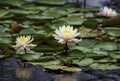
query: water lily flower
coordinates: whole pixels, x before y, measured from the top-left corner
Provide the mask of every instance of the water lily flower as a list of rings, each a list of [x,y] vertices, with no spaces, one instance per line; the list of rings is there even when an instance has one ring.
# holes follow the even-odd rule
[[[33,39],[34,41],[33,37],[28,35],[29,36],[22,35],[24,36],[18,36],[16,39],[16,45],[12,46],[18,49],[17,52],[17,53],[21,50],[26,50],[24,49],[29,50],[37,45],[33,44],[32,43]]]
[[[77,29],[73,29],[73,27],[69,25],[67,26],[63,25],[62,27],[58,27],[60,28],[55,30],[55,34],[53,35],[56,40],[58,40],[59,43],[63,44],[67,42],[72,42],[73,41],[78,42],[82,40],[80,39],[75,38],[81,34],[79,33],[77,33]]]
[[[118,15],[118,13],[114,10],[105,6],[105,7],[100,9],[99,12],[100,10],[99,15],[109,17],[114,17]]]

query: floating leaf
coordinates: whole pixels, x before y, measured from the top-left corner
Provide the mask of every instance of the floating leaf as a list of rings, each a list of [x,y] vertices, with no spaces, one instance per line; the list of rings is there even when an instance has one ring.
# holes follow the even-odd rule
[[[11,43],[12,43],[12,39],[10,38],[0,38],[0,43],[6,43],[4,44]]]
[[[27,11],[20,9],[10,9],[9,11],[14,14],[19,15],[23,15],[32,14],[36,14],[40,11]]]
[[[78,65],[85,66],[93,63],[95,61],[91,58],[86,58],[77,63]]]
[[[97,69],[95,68],[104,70],[109,69],[107,70],[114,69],[119,69],[120,67],[117,67],[119,66],[108,64],[110,63],[102,64],[95,63],[89,66],[92,66],[90,67]]]
[[[51,46],[45,45],[41,45],[34,48],[35,51],[46,52],[55,51],[59,51],[63,50],[63,47],[59,46]]]
[[[63,66],[57,65],[52,66],[54,65],[50,66],[45,66],[45,68],[55,70],[61,70],[71,72],[77,72],[82,70],[80,68],[72,67]]]
[[[27,28],[29,29],[25,29],[21,30],[19,34],[37,34],[37,32],[32,28]]]
[[[60,12],[62,11],[58,11],[54,10],[55,11],[51,10],[53,11],[47,11],[42,13],[42,15],[47,16],[45,17],[49,17],[58,18],[67,14],[66,12],[62,13]]]
[[[85,54],[78,50],[74,50],[70,51],[70,57],[76,58],[81,59],[79,58],[84,58],[85,56]]]
[[[24,54],[20,55],[21,58],[28,61],[32,61],[38,59],[40,59],[40,56],[42,55],[38,54]]]
[[[109,54],[110,56],[115,59],[120,59],[120,54],[110,53]]]
[[[6,27],[0,27],[0,32],[5,32],[10,31],[10,29]]]
[[[102,59],[96,60],[93,62],[100,63],[112,63],[113,62],[114,63],[118,60],[108,58],[104,58]]]
[[[86,27],[91,28],[95,28],[99,26],[97,25],[99,25],[97,20],[93,19],[89,19],[85,21],[84,21],[83,25]]]
[[[70,17],[72,18],[62,18],[57,21],[63,21],[70,25],[80,25],[86,20],[82,18]]]
[[[48,9],[48,7],[46,6],[37,6],[34,4],[26,4],[22,6],[24,7],[23,8],[26,10],[30,10],[37,11],[35,10],[43,11]]]
[[[46,61],[42,62],[29,62],[35,65],[42,65],[44,68],[54,70],[59,70],[71,72],[76,72],[81,71],[81,69],[76,67],[69,67],[60,65],[61,62],[58,60],[54,60],[56,61],[51,61],[47,62],[49,61],[44,62]]]
[[[1,32],[0,35],[0,37],[4,37],[2,38],[7,37],[11,37],[11,34],[7,33],[3,32],[5,33]]]
[[[95,49],[99,50],[97,49],[102,50],[109,50],[110,51],[117,50],[117,44],[112,42],[104,42],[97,44],[95,47]]]
[[[0,3],[0,5],[7,5],[14,6],[21,7],[25,2],[21,0],[1,0]]]
[[[98,35],[94,33],[90,30],[92,29],[89,29],[82,27],[78,30],[81,32],[80,37],[84,37],[87,38],[85,37],[89,38],[92,37],[96,37]]]
[[[0,17],[1,18],[8,14],[10,12],[7,10],[0,9],[0,14],[1,12]]]
[[[104,29],[107,35],[114,36],[120,36],[120,28],[116,27],[109,27],[111,28],[106,28]]]
[[[36,2],[42,4],[55,5],[62,5],[66,3],[66,0],[48,0],[50,1],[44,0],[36,0]]]
[[[100,59],[108,56],[108,54],[104,54],[100,53],[98,54],[91,52],[92,53],[88,53],[84,54],[87,55],[85,56],[89,58]]]

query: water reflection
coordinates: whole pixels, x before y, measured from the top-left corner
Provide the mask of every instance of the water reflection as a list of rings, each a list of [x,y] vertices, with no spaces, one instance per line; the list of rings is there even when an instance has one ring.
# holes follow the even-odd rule
[[[30,68],[26,68],[20,67],[21,68],[17,68],[16,72],[16,76],[19,78],[21,78],[25,80],[26,81],[32,76],[32,72]]]
[[[59,74],[61,75],[57,75],[56,74],[55,79],[54,81],[77,81],[76,77],[72,75],[68,74]]]

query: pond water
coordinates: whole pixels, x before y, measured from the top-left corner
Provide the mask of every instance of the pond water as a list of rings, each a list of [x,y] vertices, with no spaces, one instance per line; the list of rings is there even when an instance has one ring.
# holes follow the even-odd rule
[[[22,64],[23,64],[25,63],[21,61],[23,60],[12,58],[9,58],[0,60],[0,81],[120,81],[120,69],[117,70],[105,71],[98,70],[92,69],[88,67],[79,67],[83,70],[81,72],[77,72],[70,74],[72,73],[66,74],[58,74],[51,72],[49,73],[44,71],[44,69],[40,66],[36,66],[26,63],[24,64],[28,65],[24,68],[21,68],[18,64],[18,62]]]
[[[109,0],[86,0],[86,4],[87,6],[98,7],[102,7],[104,2]],[[68,0],[68,2],[82,2],[83,4],[84,0]]]

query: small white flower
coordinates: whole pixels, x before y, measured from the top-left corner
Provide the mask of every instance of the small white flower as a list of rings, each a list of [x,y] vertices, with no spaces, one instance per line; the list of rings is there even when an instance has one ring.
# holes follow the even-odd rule
[[[24,36],[18,36],[16,39],[16,45],[12,46],[18,49],[17,52],[21,51],[19,50],[25,50],[23,49],[29,50],[37,45],[30,43],[34,40],[33,37],[29,36],[22,35]]]
[[[60,28],[55,30],[55,34],[53,35],[55,39],[59,41],[59,43],[64,44],[62,43],[71,42],[73,41],[78,42],[82,40],[80,39],[74,38],[80,35],[79,34],[81,33],[77,33],[77,29],[73,30],[73,27],[68,25],[68,26],[63,25],[62,27],[58,27]]]
[[[98,11],[100,11],[99,14],[99,15],[109,17],[114,17],[118,15],[118,13],[114,10],[110,8],[106,7],[102,8]]]

